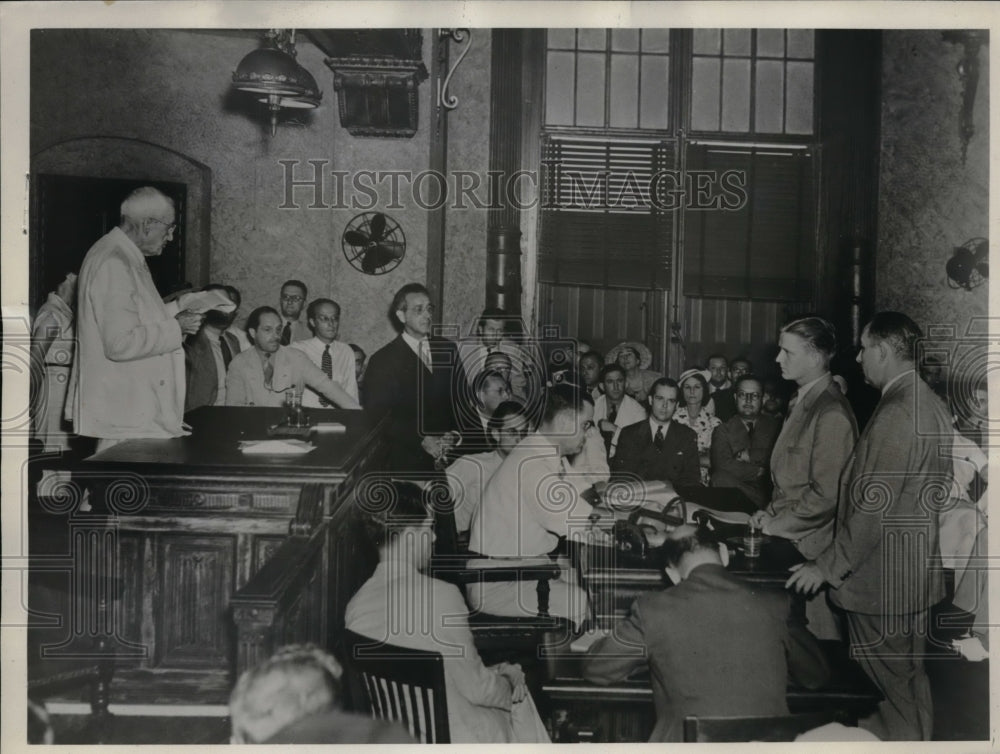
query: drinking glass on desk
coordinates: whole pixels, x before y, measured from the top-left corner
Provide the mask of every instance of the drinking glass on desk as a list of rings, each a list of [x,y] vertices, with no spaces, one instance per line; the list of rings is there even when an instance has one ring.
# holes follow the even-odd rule
[[[306,416],[301,404],[302,398],[302,392],[295,390],[289,390],[285,392],[285,399],[284,404],[286,411],[286,422],[289,427],[301,427],[306,426]]]

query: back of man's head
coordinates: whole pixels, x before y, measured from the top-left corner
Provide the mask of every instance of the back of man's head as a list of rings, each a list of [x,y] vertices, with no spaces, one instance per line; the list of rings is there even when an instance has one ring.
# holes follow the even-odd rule
[[[705,525],[700,524],[685,524],[669,532],[663,544],[658,550],[658,556],[662,567],[675,570],[683,579],[695,566],[707,563],[723,564],[718,539],[715,533]]]
[[[232,743],[263,743],[288,726],[310,715],[326,710],[340,707],[341,694],[340,679],[343,670],[332,656],[312,645],[290,645],[280,649],[270,658],[242,675],[231,694],[229,703],[232,726]]]
[[[884,342],[898,361],[906,363],[914,361],[917,341],[922,337],[922,332],[919,326],[908,316],[899,312],[891,311],[883,311],[875,314],[865,329],[870,339],[876,342]]]

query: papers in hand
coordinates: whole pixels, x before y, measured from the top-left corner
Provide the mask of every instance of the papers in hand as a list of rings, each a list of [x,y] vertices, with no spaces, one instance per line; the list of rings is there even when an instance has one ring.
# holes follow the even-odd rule
[[[242,441],[239,446],[241,451],[246,454],[277,455],[294,455],[307,453],[315,449],[315,446],[308,442],[294,439],[271,439],[255,441]]]
[[[205,313],[211,310],[216,310],[228,313],[234,311],[236,307],[235,303],[231,301],[224,291],[216,289],[187,293],[181,295],[178,299],[178,305],[181,310],[187,310],[197,313]]]

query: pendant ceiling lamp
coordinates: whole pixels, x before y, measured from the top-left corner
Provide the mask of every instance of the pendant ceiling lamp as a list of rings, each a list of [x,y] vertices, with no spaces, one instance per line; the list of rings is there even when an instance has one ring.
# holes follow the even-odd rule
[[[275,135],[279,111],[283,108],[298,109],[312,109],[319,106],[322,96],[314,77],[296,61],[295,30],[272,29],[263,33],[262,46],[246,55],[240,62],[233,74],[233,85],[236,89],[253,94],[258,102],[265,104],[269,113],[270,135]]]

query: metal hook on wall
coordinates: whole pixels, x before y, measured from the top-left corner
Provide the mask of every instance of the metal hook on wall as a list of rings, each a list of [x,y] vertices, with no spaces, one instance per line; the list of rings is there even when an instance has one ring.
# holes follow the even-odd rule
[[[438,81],[438,105],[448,111],[454,110],[458,105],[458,98],[448,93],[448,89],[452,76],[472,47],[472,39],[471,30],[467,28],[456,28],[454,29],[439,29],[439,39],[450,39],[459,44],[465,41],[466,43],[455,62],[451,67],[444,79]]]

